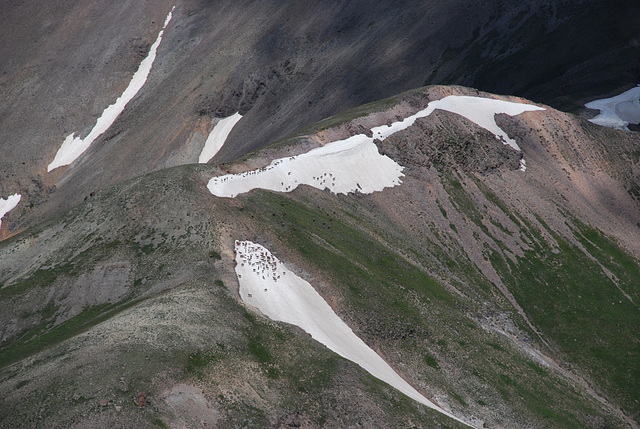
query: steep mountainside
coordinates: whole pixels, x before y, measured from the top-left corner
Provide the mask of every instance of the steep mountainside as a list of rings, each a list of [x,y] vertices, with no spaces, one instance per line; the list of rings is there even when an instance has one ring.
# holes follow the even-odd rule
[[[640,139],[637,134],[599,127],[579,117],[548,108],[512,116],[496,114],[496,124],[520,145],[521,153],[502,143],[490,132],[458,114],[438,109],[405,129],[375,142],[379,151],[404,167],[402,184],[369,194],[338,194],[304,185],[290,192],[253,191],[230,198],[214,197],[206,187],[212,177],[264,168],[276,159],[296,157],[322,145],[392,123],[425,109],[429,103],[455,94],[530,104],[517,97],[501,97],[461,87],[426,87],[358,108],[317,124],[228,165],[184,165],[141,176],[98,191],[72,210],[0,243],[0,336],[1,425],[9,427],[191,427],[201,423],[219,427],[465,427],[459,423],[408,398],[332,352],[295,326],[269,320],[239,298],[234,241],[251,240],[270,250],[292,272],[308,281],[350,328],[425,397],[474,427],[635,427],[639,426],[640,298],[640,212],[639,208]]]
[[[640,2],[627,0],[351,1],[137,0],[4,1],[0,10],[0,410],[0,428],[190,427],[340,427],[639,428],[640,414],[640,134],[593,125],[583,104],[640,83]],[[636,116],[637,96],[632,95],[623,107]]]
[[[70,0],[7,2],[0,15],[0,142],[1,198],[19,192],[24,199],[1,229],[5,237],[75,206],[91,193],[127,179],[168,167],[197,162],[204,140],[217,119],[240,112],[243,118],[213,162],[230,161],[312,123],[345,110],[427,84],[461,84],[498,93],[526,96],[535,101],[574,109],[584,101],[637,82],[640,75],[638,60],[640,25],[637,18],[640,6],[636,1],[526,1],[516,2],[461,0],[441,2],[357,1],[260,2],[183,0],[99,2]],[[173,5],[173,18],[167,27],[147,82],[112,126],[73,165],[45,172],[66,136],[86,137],[104,110],[120,96],[151,47]]]

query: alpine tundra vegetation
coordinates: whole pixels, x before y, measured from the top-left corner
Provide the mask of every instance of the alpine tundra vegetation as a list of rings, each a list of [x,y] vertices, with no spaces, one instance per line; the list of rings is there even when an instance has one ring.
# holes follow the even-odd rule
[[[633,1],[353,1],[135,0],[97,2],[31,0],[5,3],[0,14],[0,428],[197,428],[640,428],[640,118],[640,3]]]

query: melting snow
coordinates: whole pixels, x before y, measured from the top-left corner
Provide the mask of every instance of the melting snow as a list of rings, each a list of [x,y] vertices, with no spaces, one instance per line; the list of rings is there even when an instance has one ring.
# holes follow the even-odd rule
[[[247,303],[257,308],[266,316],[273,320],[285,322],[298,326],[308,333],[316,340],[341,356],[356,363],[374,376],[387,383],[418,402],[463,423],[468,424],[426,399],[401,377],[375,352],[370,348],[335,314],[331,308],[310,284],[287,269],[269,250],[258,244],[247,241],[235,241],[236,257],[236,272],[240,286],[240,297]]]
[[[596,110],[600,110],[600,114],[589,121],[602,126],[629,131],[628,126],[630,123],[635,124],[640,124],[640,85],[627,91],[617,96],[605,99],[595,100],[586,104],[585,107]]]
[[[309,185],[319,189],[327,188],[333,192],[346,194],[357,190],[363,193],[370,193],[400,184],[403,168],[388,157],[380,154],[372,139],[361,133],[346,139],[330,143],[301,155],[278,159],[265,168],[244,173],[214,177],[208,182],[208,188],[214,196],[233,197],[256,188],[278,191],[288,192],[303,184]]]
[[[220,120],[215,126],[208,137],[199,158],[199,163],[208,163],[217,153],[221,149],[230,133],[242,116],[238,112],[231,116]]]
[[[115,103],[107,107],[102,114],[89,134],[83,139],[75,137],[75,133],[70,134],[62,144],[55,157],[48,167],[48,173],[56,168],[70,164],[89,148],[93,141],[106,131],[115,121],[122,112],[127,104],[129,103],[144,85],[150,72],[165,29],[171,19],[175,5],[167,16],[162,29],[159,33],[157,38],[151,47],[147,56],[141,63],[137,71],[133,76],[129,85]]]
[[[220,176],[209,179],[208,188],[212,194],[222,197],[233,197],[257,188],[283,192],[289,192],[304,184],[320,189],[328,188],[332,192],[345,194],[352,192],[370,193],[401,184],[403,168],[386,156],[379,154],[373,139],[383,140],[393,134],[412,126],[418,118],[427,117],[437,108],[461,115],[494,134],[500,140],[514,149],[520,151],[520,147],[495,123],[495,115],[501,113],[514,116],[527,111],[546,110],[539,106],[471,96],[449,96],[439,100],[430,102],[426,108],[402,120],[391,124],[372,128],[373,138],[362,134],[356,135],[344,140],[332,142],[301,155],[274,160],[268,167],[243,173]],[[525,172],[526,166],[524,159],[520,165],[520,170]]]
[[[526,172],[526,161],[525,159],[521,159],[520,162],[520,166],[519,170],[524,172],[525,170]]]
[[[2,224],[1,220],[4,216],[4,215],[17,206],[21,199],[21,195],[16,193],[16,194],[10,196],[6,199],[0,198],[0,228]]]
[[[431,113],[434,109],[439,109],[458,114],[466,118],[494,134],[500,140],[514,149],[520,151],[520,148],[514,139],[509,138],[506,132],[499,127],[495,120],[495,115],[500,113],[515,116],[528,111],[537,111],[546,109],[535,105],[511,102],[493,99],[468,96],[449,96],[439,100],[430,102],[426,110],[427,112],[425,116]]]

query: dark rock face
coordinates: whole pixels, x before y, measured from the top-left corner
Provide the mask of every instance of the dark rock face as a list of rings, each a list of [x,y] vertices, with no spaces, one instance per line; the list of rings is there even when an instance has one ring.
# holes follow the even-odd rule
[[[396,160],[402,165],[409,168],[416,167],[433,167],[446,170],[455,170],[459,169],[463,171],[484,174],[497,170],[515,170],[519,168],[519,164],[522,154],[503,144],[487,131],[477,129],[473,131],[465,132],[450,120],[451,115],[434,113],[433,118],[418,120],[414,126],[404,132],[393,135],[383,143],[378,143],[381,152]],[[467,122],[463,119],[456,118],[454,122]]]
[[[583,103],[604,93],[611,93],[636,84],[640,79],[640,28],[636,18],[640,12],[640,3],[626,0],[610,1],[588,1],[518,2],[519,8],[504,5],[490,21],[474,29],[474,39],[447,49],[441,60],[443,70],[437,69],[427,83],[454,83],[502,94],[514,94],[561,109],[574,111],[582,107]]]

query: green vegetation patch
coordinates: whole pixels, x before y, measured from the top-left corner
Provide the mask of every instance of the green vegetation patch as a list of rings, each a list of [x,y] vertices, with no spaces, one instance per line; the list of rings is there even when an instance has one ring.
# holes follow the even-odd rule
[[[188,373],[193,375],[200,379],[202,379],[206,369],[208,365],[218,360],[218,358],[215,354],[208,352],[199,351],[189,354],[187,357],[186,369]]]
[[[444,286],[404,257],[379,237],[389,237],[373,223],[355,222],[356,209],[349,201],[343,204],[324,201],[324,195],[292,196],[255,190],[242,199],[244,212],[258,224],[258,230],[271,232],[271,238],[263,236],[262,240],[276,240],[302,258],[330,281],[341,295],[349,317],[361,330],[364,341],[379,341],[379,347],[399,348],[424,377],[429,374],[431,382],[453,392],[460,389],[450,385],[439,359],[468,370],[467,362],[478,362],[478,377],[505,400],[529,415],[550,420],[550,425],[556,427],[584,427],[580,412],[584,399],[556,378],[541,373],[542,368],[530,366],[528,361],[504,342],[488,344],[485,336],[478,333],[477,325],[468,322],[468,312],[473,304],[464,298],[452,295]],[[281,374],[280,380],[290,377],[273,345],[274,338],[260,333],[260,342],[274,359],[269,365],[277,365]],[[401,412],[414,405],[394,399],[392,409]],[[438,360],[426,346],[431,343],[438,346]],[[474,397],[467,391],[455,399],[465,405],[464,397]],[[459,183],[451,185],[462,195],[465,191]],[[408,253],[422,259],[420,252],[407,248]],[[310,388],[310,384],[301,384],[296,388],[305,390]],[[451,265],[458,275],[460,267]],[[464,203],[471,207],[472,203],[470,199]],[[510,268],[503,262],[507,273]]]
[[[249,350],[252,354],[259,362],[264,363],[268,363],[274,361],[271,355],[265,346],[261,343],[259,338],[253,338],[249,340],[248,346]]]
[[[36,287],[44,288],[51,285],[60,275],[71,274],[75,273],[75,264],[69,262],[50,268],[41,268],[32,273],[29,277],[19,280],[13,284],[0,289],[0,299],[7,299],[28,292],[31,288]]]
[[[448,290],[433,278],[419,269],[393,250],[386,247],[366,231],[361,230],[344,221],[345,216],[332,211],[295,201],[273,193],[262,192],[257,196],[252,196],[245,209],[251,210],[254,217],[270,225],[278,236],[306,258],[319,266],[324,272],[332,273],[338,284],[345,287],[354,303],[360,308],[367,309],[385,307],[387,311],[413,323],[420,323],[421,318],[417,310],[407,299],[407,290],[417,293],[425,299],[435,299],[446,305],[451,305],[455,300]]]
[[[441,173],[442,179],[442,183],[450,198],[454,206],[472,222],[480,228],[487,236],[491,236],[486,226],[484,225],[483,220],[484,215],[478,210],[476,202],[467,194],[461,182],[454,177],[453,173],[447,172]]]
[[[53,346],[82,332],[111,317],[117,312],[122,311],[134,303],[122,304],[112,304],[106,303],[104,304],[87,308],[79,314],[64,322],[54,327],[49,329],[49,323],[45,322],[38,326],[31,329],[25,333],[19,338],[0,350],[0,368],[4,367]]]
[[[486,199],[497,207],[516,225],[523,228],[523,225],[517,218],[514,214],[514,211],[508,208],[506,204],[483,182],[477,178],[473,176],[471,176],[479,190],[483,193]]]
[[[436,358],[429,354],[425,354],[424,359],[425,363],[429,366],[436,369],[439,369],[440,367],[436,359]]]
[[[589,252],[618,277],[618,286],[604,273],[601,267],[578,248],[555,234],[560,250],[556,253],[544,242],[534,242],[532,250],[525,251],[524,257],[519,258],[516,264],[494,252],[489,259],[532,321],[568,355],[568,360],[588,369],[597,383],[611,394],[623,400],[627,407],[638,407],[634,402],[640,395],[640,334],[640,313],[637,307],[624,296],[620,289],[635,297],[639,295],[640,283],[640,272],[635,261],[614,243],[599,232],[580,224],[581,240]],[[545,370],[534,368],[537,373]]]

